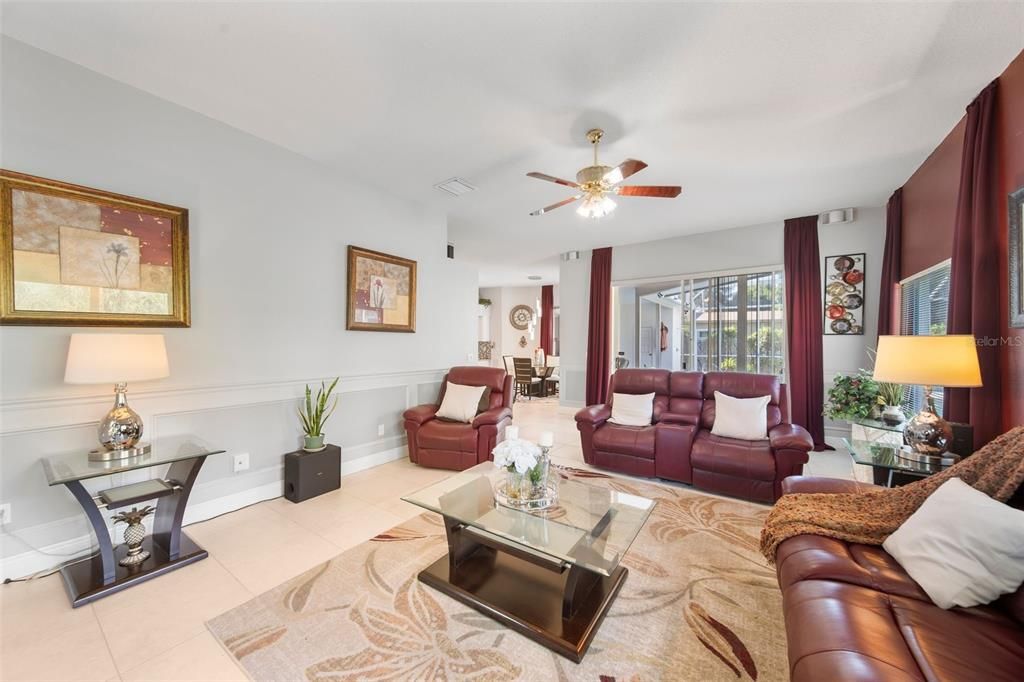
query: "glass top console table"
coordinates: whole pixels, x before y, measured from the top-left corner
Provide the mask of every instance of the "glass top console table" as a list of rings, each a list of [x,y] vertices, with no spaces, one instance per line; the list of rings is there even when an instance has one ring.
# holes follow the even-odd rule
[[[948,459],[943,459],[941,463],[928,463],[906,458],[900,456],[901,446],[874,441],[868,441],[851,438],[844,438],[843,442],[857,464],[871,466],[877,470],[887,471],[887,486],[892,487],[894,474],[902,474],[919,477],[926,477],[942,471],[961,460],[958,456],[951,453]]]
[[[629,572],[619,564],[656,505],[653,500],[571,480],[560,480],[557,506],[541,511],[529,511],[500,505],[493,492],[506,473],[488,461],[412,494],[402,499],[443,516],[449,553],[419,573],[419,580],[495,619],[531,639],[578,663],[582,659],[593,637]]]
[[[42,458],[42,464],[49,486],[64,485],[80,504],[92,526],[99,549],[91,556],[66,564],[60,569],[72,606],[78,607],[146,580],[205,558],[209,555],[181,530],[186,503],[198,474],[207,456],[224,452],[189,435],[153,441],[150,452],[141,456],[104,462],[90,461],[85,450]],[[127,561],[128,549],[125,545],[114,547],[102,512],[132,506],[150,500],[158,501],[152,523],[153,533],[142,541],[142,553],[149,553],[143,561]],[[169,465],[164,477],[104,489],[94,496],[82,485],[84,480],[163,465]]]

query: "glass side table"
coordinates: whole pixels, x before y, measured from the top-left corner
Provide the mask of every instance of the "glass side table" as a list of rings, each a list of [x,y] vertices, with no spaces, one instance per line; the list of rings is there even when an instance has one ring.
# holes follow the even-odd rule
[[[844,438],[843,442],[857,464],[871,466],[876,473],[880,472],[884,473],[887,487],[893,487],[893,480],[895,475],[900,474],[923,478],[942,471],[956,463],[961,459],[957,456],[952,454],[940,464],[932,464],[904,458],[899,456],[900,446],[851,438]]]
[[[149,453],[137,457],[102,462],[89,460],[85,450],[46,457],[41,460],[49,485],[64,485],[80,504],[92,526],[99,549],[91,556],[64,565],[60,571],[73,608],[81,606],[162,574],[206,558],[208,553],[191,540],[181,529],[185,508],[191,491],[206,457],[225,451],[209,446],[192,435],[155,440]],[[124,545],[113,546],[103,512],[157,499],[157,507],[152,521],[153,533],[142,541],[142,550],[149,556],[143,561],[126,561],[129,549]],[[82,482],[88,479],[162,465],[170,465],[164,477],[101,490],[95,497],[88,492]]]

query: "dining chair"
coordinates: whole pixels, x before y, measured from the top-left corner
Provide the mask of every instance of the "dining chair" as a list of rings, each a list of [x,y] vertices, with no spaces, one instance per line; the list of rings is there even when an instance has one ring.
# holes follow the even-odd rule
[[[516,388],[519,395],[524,395],[531,399],[535,395],[539,396],[540,394],[542,379],[534,375],[531,357],[513,357]]]

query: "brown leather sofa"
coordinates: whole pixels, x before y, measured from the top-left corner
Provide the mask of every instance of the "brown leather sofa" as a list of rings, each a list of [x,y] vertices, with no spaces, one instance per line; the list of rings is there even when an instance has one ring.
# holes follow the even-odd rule
[[[463,470],[490,459],[493,448],[502,437],[506,426],[512,422],[512,391],[514,378],[499,368],[465,366],[451,368],[442,382],[437,403],[417,406],[404,411],[404,424],[408,439],[409,458],[413,462],[424,466],[457,470]],[[436,415],[449,381],[455,384],[471,386],[484,386],[490,388],[489,406],[469,424],[437,420]]]
[[[988,606],[945,610],[933,604],[920,587],[882,547],[849,543],[821,536],[801,535],[786,539],[778,548],[775,565],[783,597],[791,680],[795,682],[830,680],[835,682],[900,681],[1015,681],[1024,679],[1024,587]],[[838,493],[872,489],[872,485],[842,480],[798,476],[783,482],[783,493]]]
[[[710,491],[765,502],[773,502],[782,494],[781,481],[788,476],[799,475],[814,443],[804,428],[784,422],[787,409],[784,387],[775,376],[730,372],[702,373],[647,369],[621,369],[610,378],[609,403],[584,408],[575,415],[585,461],[590,464],[633,475],[660,478],[688,483]],[[771,399],[767,409],[767,438],[759,441],[747,441],[711,435],[715,417],[715,390],[738,399],[769,395]],[[633,427],[608,423],[614,393],[655,394],[652,425]]]

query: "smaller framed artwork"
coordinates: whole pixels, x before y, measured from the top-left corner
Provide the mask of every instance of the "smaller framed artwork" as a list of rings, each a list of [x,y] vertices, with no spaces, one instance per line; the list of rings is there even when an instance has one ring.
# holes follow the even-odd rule
[[[864,335],[865,297],[864,290],[866,254],[860,253],[825,257],[824,310],[824,335]]]
[[[1009,328],[1024,328],[1024,186],[1009,194],[1009,270]]]
[[[35,325],[188,327],[190,323],[188,224],[187,209],[63,182],[0,170],[0,324]]]
[[[348,250],[347,330],[398,332],[415,332],[416,312],[416,289],[417,265],[416,261],[349,245]]]

